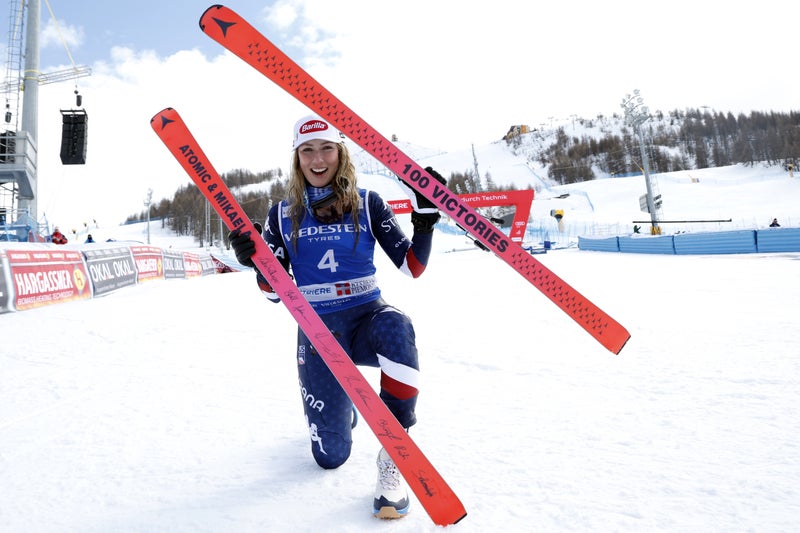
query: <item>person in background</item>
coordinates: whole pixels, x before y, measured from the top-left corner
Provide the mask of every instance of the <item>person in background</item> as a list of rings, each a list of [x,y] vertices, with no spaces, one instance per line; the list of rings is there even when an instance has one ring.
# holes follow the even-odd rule
[[[61,245],[65,244],[69,241],[64,234],[60,230],[58,226],[56,226],[51,236],[51,242],[55,244]]]
[[[341,134],[317,115],[302,117],[294,126],[292,164],[287,186],[287,197],[270,209],[264,228],[255,226],[284,268],[293,274],[295,282],[355,364],[380,368],[380,397],[406,431],[417,422],[415,411],[418,393],[419,367],[414,328],[408,315],[383,301],[375,276],[374,250],[377,243],[398,269],[414,278],[423,274],[430,256],[434,226],[440,218],[439,210],[422,195],[411,192],[413,233],[411,240],[404,234],[391,209],[377,193],[357,187],[355,168]],[[353,429],[357,419],[353,404],[304,333],[298,327],[296,356],[300,388],[313,458],[323,469],[334,469],[344,464],[351,454]],[[373,514],[380,518],[400,518],[408,513],[410,502],[402,477],[384,448],[377,453],[378,477],[372,507]],[[249,234],[234,230],[228,235],[237,259],[242,265],[252,267],[255,244]],[[265,278],[257,271],[257,283],[267,298],[274,302],[280,301]],[[429,167],[425,170],[442,184],[445,180]]]
[[[777,218],[774,218],[770,225],[770,227],[780,227],[780,225],[777,220]]]
[[[93,243],[95,242],[91,234],[88,234],[87,238],[85,241],[85,243]]]

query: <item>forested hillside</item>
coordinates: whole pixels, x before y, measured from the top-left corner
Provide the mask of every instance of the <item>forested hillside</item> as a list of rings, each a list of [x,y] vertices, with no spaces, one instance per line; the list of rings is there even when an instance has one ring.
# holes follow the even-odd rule
[[[657,173],[762,162],[769,164],[793,165],[800,156],[800,112],[782,113],[752,112],[748,115],[691,109],[683,111],[673,111],[667,114],[657,111],[641,126],[651,171]],[[507,140],[514,150],[546,168],[548,177],[562,184],[578,182],[603,177],[641,172],[641,158],[638,138],[633,128],[625,123],[624,117],[616,114],[610,117],[599,116],[593,119],[575,119],[572,123],[551,130],[539,129],[527,134],[514,136]]]
[[[780,113],[752,112],[748,115],[689,109],[682,111],[654,112],[640,128],[651,172],[660,173],[761,162],[772,165],[794,166],[800,155],[800,112]],[[575,117],[569,123],[552,127],[527,128],[527,133],[508,134],[497,142],[507,144],[510,153],[522,156],[554,183],[565,184],[643,172],[639,136],[622,115],[615,114],[588,119]],[[217,241],[220,236],[218,222],[208,223],[205,200],[194,185],[186,185],[177,190],[173,198],[150,206],[150,218],[159,218],[180,235],[193,235],[202,245],[205,240]],[[280,169],[256,172],[246,168],[221,174],[251,220],[264,220],[270,207],[285,196],[284,172]],[[448,188],[459,193],[500,190],[512,188],[496,177],[475,175],[469,170],[448,175]],[[128,221],[145,220],[147,211],[128,216]],[[465,161],[463,169],[471,169],[471,162]],[[216,214],[209,215],[216,222]]]

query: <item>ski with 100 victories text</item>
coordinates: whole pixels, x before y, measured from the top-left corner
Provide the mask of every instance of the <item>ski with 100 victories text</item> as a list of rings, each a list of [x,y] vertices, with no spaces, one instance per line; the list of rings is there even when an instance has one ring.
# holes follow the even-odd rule
[[[299,290],[289,275],[260,236],[254,239],[257,252],[251,257],[257,268],[268,281],[357,408],[362,417],[391,457],[421,504],[435,523],[442,526],[454,524],[466,516],[466,511],[462,503],[385,405]],[[151,118],[151,126],[217,212],[230,230],[239,229],[252,235],[259,234],[228,188],[214,169],[175,109],[166,108]]]
[[[630,337],[629,331],[551,271],[472,208],[427,173],[416,163],[345,105],[238,14],[223,5],[213,5],[204,12],[199,23],[202,31],[268,78],[337,128],[432,202],[475,238],[524,277],[610,351],[618,355]]]

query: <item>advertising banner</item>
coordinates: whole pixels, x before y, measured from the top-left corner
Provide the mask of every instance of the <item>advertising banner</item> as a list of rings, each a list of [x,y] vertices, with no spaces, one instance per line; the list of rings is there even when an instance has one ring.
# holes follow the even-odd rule
[[[164,270],[162,249],[154,246],[134,245],[129,247],[133,255],[138,276],[136,281],[140,282],[157,279],[164,279],[165,275]]]
[[[515,242],[522,242],[526,229],[534,194],[532,189],[518,190],[474,193],[458,195],[460,199],[473,208],[499,206],[512,206],[516,207],[509,234],[511,240]],[[397,214],[412,213],[412,206],[409,199],[386,201],[390,208]]]
[[[129,248],[125,247],[102,247],[83,250],[88,272],[93,285],[94,296],[103,295],[123,287],[135,285],[137,281],[137,274],[133,257]]]
[[[215,261],[210,254],[204,254],[200,256],[201,272],[203,276],[215,274],[217,273],[217,266]]]
[[[187,279],[188,278],[198,277],[202,275],[202,269],[200,261],[198,254],[190,252],[184,252],[183,255],[185,275]]]
[[[24,310],[51,304],[84,299],[88,299],[92,297],[88,274],[84,263],[83,256],[79,251],[63,250],[21,250],[7,249],[6,254],[14,290],[14,306],[16,310]]]
[[[166,279],[185,278],[186,274],[184,264],[184,252],[168,249],[163,249],[163,256],[164,276]]]
[[[79,247],[18,243],[13,249],[6,246],[0,247],[0,313],[26,310],[51,304],[102,296],[127,286],[133,286],[147,280],[194,278],[224,272],[235,272],[240,271],[213,257],[210,253],[168,249],[142,244],[133,245],[109,242]]]
[[[9,288],[11,288],[7,279],[8,267],[5,252],[4,250],[0,250],[0,313],[4,313],[10,311],[9,305],[11,298]]]
[[[515,206],[515,211],[514,216],[509,233],[511,240],[518,243],[522,242],[530,213],[532,203],[534,196],[534,192],[531,188],[524,190],[519,190],[486,192],[458,195],[464,202],[474,208],[480,207],[501,206]]]

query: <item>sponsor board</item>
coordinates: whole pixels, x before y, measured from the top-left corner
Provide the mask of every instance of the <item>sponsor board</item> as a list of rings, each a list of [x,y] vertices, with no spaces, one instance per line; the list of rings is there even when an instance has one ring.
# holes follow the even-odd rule
[[[84,250],[83,252],[88,273],[92,283],[94,296],[100,296],[127,286],[135,285],[137,281],[137,274],[133,256],[129,247],[105,247]]]
[[[13,305],[16,310],[24,310],[62,302],[92,298],[91,286],[83,255],[78,251],[69,250],[29,249],[6,249],[6,255],[14,292]]]
[[[164,275],[163,256],[162,249],[154,246],[135,245],[130,247],[134,260],[137,272],[137,282],[147,281],[157,279],[164,279]]]

